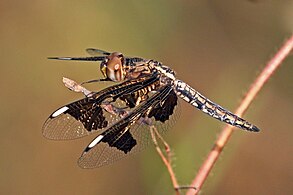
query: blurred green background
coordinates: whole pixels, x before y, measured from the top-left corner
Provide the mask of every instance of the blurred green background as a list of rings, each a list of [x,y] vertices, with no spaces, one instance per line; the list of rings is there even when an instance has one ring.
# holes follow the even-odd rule
[[[187,1],[182,0],[136,1],[132,0],[98,1],[57,0],[43,1],[29,0],[25,1],[1,0],[0,7],[1,107],[0,115],[1,127],[0,194],[173,194],[172,186],[166,169],[152,146],[139,154],[131,156],[112,165],[96,169],[84,170],[77,166],[76,161],[93,136],[78,140],[59,142],[46,140],[41,133],[42,124],[56,108],[82,97],[83,95],[71,92],[63,86],[61,79],[64,75],[79,82],[100,77],[99,64],[91,63],[52,61],[47,60],[47,56],[85,56],[84,48],[94,47],[106,50],[123,52],[124,54],[156,59],[176,70],[177,76],[211,99],[230,110],[234,110],[257,75],[286,39],[291,35],[293,28],[293,1],[258,0],[203,0]],[[201,194],[289,194],[293,192],[293,146],[292,142],[293,90],[293,59],[290,55],[257,97],[244,117],[262,129],[259,134],[236,130],[204,186]],[[181,116],[173,129],[166,135],[166,139],[173,149],[174,157],[174,168],[180,184],[185,185],[189,184],[212,146],[224,124],[210,118],[181,100]]]

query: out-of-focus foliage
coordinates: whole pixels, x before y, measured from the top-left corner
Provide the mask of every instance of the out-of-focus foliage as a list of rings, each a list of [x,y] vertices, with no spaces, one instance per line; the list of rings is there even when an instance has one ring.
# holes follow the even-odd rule
[[[169,194],[173,192],[170,180],[166,170],[152,146],[148,150],[106,167],[90,170],[81,170],[75,162],[83,149],[93,137],[64,142],[49,141],[42,137],[41,128],[47,116],[58,107],[83,96],[66,90],[61,81],[63,75],[78,81],[84,81],[102,76],[98,70],[99,65],[94,63],[47,61],[46,56],[85,56],[84,48],[95,47],[111,51],[119,51],[129,55],[133,55],[156,59],[175,69],[179,77],[219,104],[231,110],[236,107],[247,88],[277,49],[293,31],[293,1],[274,1],[270,0],[248,1],[216,0],[180,1],[176,0],[144,1],[119,0],[111,1],[56,1],[15,1],[1,0],[0,11],[1,103],[0,119],[1,124],[0,194]],[[231,141],[218,162],[203,190],[204,194],[288,194],[293,191],[292,185],[293,175],[292,139],[293,93],[293,61],[291,55],[265,87],[244,116],[263,130],[257,134],[236,130]],[[173,129],[166,137],[175,154],[174,160],[175,170],[181,184],[187,184],[191,181],[223,125],[199,112],[185,102],[181,102],[181,117]]]

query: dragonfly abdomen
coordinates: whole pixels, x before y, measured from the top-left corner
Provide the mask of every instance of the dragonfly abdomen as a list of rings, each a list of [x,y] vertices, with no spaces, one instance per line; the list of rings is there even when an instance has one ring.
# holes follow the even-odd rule
[[[176,94],[181,98],[198,109],[214,118],[229,124],[233,126],[235,126],[245,130],[258,132],[260,130],[255,126],[247,121],[241,118],[220,106],[213,102],[185,83],[183,81],[179,80],[175,80],[174,82],[175,90]]]

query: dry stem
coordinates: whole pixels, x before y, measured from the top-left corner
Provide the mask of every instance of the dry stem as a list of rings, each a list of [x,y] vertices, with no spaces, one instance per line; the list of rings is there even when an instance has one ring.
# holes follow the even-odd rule
[[[159,155],[163,161],[165,165],[166,166],[170,176],[172,183],[177,195],[181,194],[180,193],[179,190],[179,186],[173,170],[171,163],[171,157],[170,148],[166,141],[164,140],[158,132],[156,128],[153,126],[151,126],[150,129],[152,140]],[[164,145],[165,146],[166,156],[165,156],[160,148],[158,143],[156,137],[158,137]]]

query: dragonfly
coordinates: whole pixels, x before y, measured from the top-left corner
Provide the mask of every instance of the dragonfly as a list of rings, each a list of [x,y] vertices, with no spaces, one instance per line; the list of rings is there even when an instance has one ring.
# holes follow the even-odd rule
[[[183,81],[176,78],[175,71],[170,68],[159,61],[137,57],[128,57],[119,52],[109,52],[99,49],[89,48],[85,50],[91,56],[83,57],[52,57],[48,59],[78,61],[95,61],[100,62],[100,70],[105,78],[85,82],[81,84],[104,81],[115,82],[115,84],[96,92],[92,92],[81,99],[68,104],[59,108],[52,113],[45,122],[42,129],[44,136],[49,139],[56,140],[67,140],[76,139],[96,133],[97,135],[88,145],[82,153],[78,161],[78,165],[83,168],[95,168],[114,163],[118,160],[140,151],[145,148],[151,141],[150,126],[156,126],[160,134],[164,133],[174,125],[177,117],[176,110],[178,106],[178,98],[182,99],[206,114],[218,120],[247,131],[256,132],[260,131],[259,128],[210,100],[194,89]]]

